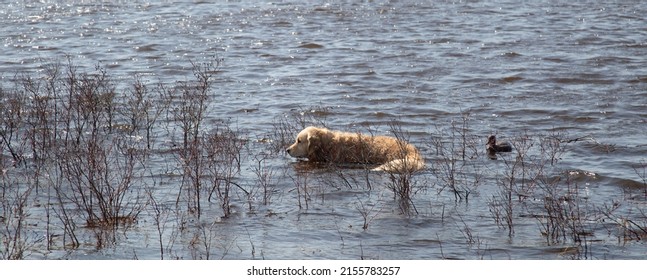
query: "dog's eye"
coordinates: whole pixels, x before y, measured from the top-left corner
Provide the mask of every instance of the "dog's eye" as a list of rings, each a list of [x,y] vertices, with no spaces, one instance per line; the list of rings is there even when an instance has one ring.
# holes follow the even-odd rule
[[[297,139],[297,143],[301,143],[302,142],[301,139]]]

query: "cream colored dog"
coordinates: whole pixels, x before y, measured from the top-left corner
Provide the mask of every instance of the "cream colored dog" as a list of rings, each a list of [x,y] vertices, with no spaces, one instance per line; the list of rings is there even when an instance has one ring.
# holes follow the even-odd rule
[[[298,158],[306,158],[310,161],[315,162],[346,163],[375,164],[381,164],[372,170],[398,173],[411,172],[423,169],[425,164],[418,150],[412,145],[396,138],[385,136],[374,136],[330,130],[311,126],[304,129],[297,135],[295,143],[288,147],[286,151],[290,156]]]

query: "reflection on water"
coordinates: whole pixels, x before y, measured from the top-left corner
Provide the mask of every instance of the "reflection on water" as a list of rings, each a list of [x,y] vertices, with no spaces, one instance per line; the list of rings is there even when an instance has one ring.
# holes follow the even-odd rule
[[[23,233],[25,258],[155,259],[159,258],[302,259],[477,259],[645,258],[640,241],[647,233],[645,177],[647,113],[645,3],[556,3],[549,1],[514,3],[495,1],[469,3],[400,1],[332,4],[294,2],[262,3],[125,2],[112,4],[95,1],[6,3],[1,15],[3,62],[0,66],[3,123],[2,158],[4,200],[0,220],[6,226],[20,220],[10,206],[25,196],[27,226]],[[126,122],[134,105],[138,82],[152,93],[148,119],[156,122],[148,131],[145,125],[127,133],[109,131],[103,151],[107,156],[105,178],[115,187],[129,179],[113,170],[129,170],[136,179],[125,196],[105,204],[139,210],[135,224],[119,225],[114,237],[101,236],[68,200],[58,201],[53,187],[59,174],[74,171],[83,179],[84,168],[49,168],[37,181],[33,139],[46,139],[47,134],[28,134],[26,127],[46,129],[50,123],[34,123],[36,116],[16,114],[55,102],[38,103],[28,89],[45,93],[54,73],[46,71],[58,63],[63,71],[71,63],[79,73],[97,73],[97,65],[106,72],[115,95],[114,122]],[[325,125],[337,129],[389,135],[394,122],[423,153],[430,169],[412,176],[411,203],[416,211],[406,211],[393,191],[394,178],[359,167],[337,169],[299,162],[283,154],[280,146],[294,140],[292,133],[305,124]],[[242,141],[213,140],[196,169],[186,169],[191,153],[185,153],[183,129],[192,124],[178,119],[179,113],[195,104],[163,95],[197,80],[194,66],[222,59],[222,63],[213,73],[206,107],[197,135],[221,136],[227,127]],[[485,147],[488,134],[516,141],[515,151],[495,161],[486,160]],[[25,140],[9,139],[10,119],[25,125],[11,137],[25,136]],[[24,92],[24,108],[10,107],[15,92]],[[238,158],[217,143],[240,143]],[[207,181],[197,193],[191,193],[191,177]],[[25,77],[43,78],[37,88],[24,85]],[[27,194],[14,185],[39,185]],[[218,169],[229,159],[237,169]],[[77,233],[78,246],[71,246],[71,230]],[[74,130],[56,130],[58,140]],[[147,151],[145,157],[126,147]],[[16,165],[22,155],[30,164]],[[65,228],[73,220],[78,228]],[[131,115],[141,122],[147,116]],[[92,166],[80,160],[79,167]],[[201,171],[205,177],[189,175]]]

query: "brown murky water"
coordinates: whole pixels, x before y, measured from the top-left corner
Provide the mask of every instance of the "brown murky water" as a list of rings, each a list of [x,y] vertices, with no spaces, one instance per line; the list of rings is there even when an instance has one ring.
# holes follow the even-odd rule
[[[173,123],[156,127],[150,157],[141,165],[127,199],[141,207],[136,221],[122,221],[111,242],[97,246],[96,225],[89,225],[72,205],[68,208],[81,244],[77,247],[64,246],[69,240],[52,194],[41,190],[28,195],[22,238],[27,259],[159,259],[162,246],[164,258],[257,259],[557,259],[580,258],[607,259],[645,259],[647,192],[645,171],[647,152],[647,3],[640,1],[348,1],[342,3],[237,1],[209,3],[189,1],[4,1],[0,17],[2,40],[1,82],[5,93],[11,91],[22,74],[42,78],[44,65],[70,58],[80,71],[92,72],[98,63],[106,69],[118,92],[129,93],[136,75],[149,85],[193,80],[191,61],[199,63],[223,59],[209,94],[210,101],[201,132],[212,132],[226,122],[244,140],[239,172],[232,177],[231,216],[223,218],[222,201],[203,192],[199,217],[189,209],[180,158],[174,150],[181,137]],[[430,169],[412,176],[413,192],[407,208],[394,196],[389,175],[366,172],[363,168],[313,169],[276,150],[276,123],[295,121],[299,117],[337,129],[392,135],[394,122],[423,153]],[[17,220],[8,212],[17,187],[34,183],[32,166],[11,166],[11,152],[3,142],[3,236],[12,236],[9,226]],[[542,178],[509,177],[520,149],[493,162],[485,156],[485,140],[490,134],[527,144],[527,170],[538,171],[536,163],[542,161]],[[558,134],[565,149],[553,164],[548,164],[539,146]],[[476,153],[467,158],[460,157],[461,130]],[[455,160],[455,193],[448,182],[447,158]],[[509,200],[504,191],[511,181],[513,186]],[[149,189],[158,208],[145,196]],[[503,216],[511,217],[512,231]],[[560,177],[559,183],[546,179]],[[462,114],[470,114],[465,123]]]

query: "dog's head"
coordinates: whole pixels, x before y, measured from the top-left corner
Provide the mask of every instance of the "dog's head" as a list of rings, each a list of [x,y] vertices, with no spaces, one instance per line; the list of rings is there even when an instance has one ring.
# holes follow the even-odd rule
[[[324,130],[316,127],[308,127],[304,129],[297,135],[295,143],[288,147],[286,151],[290,156],[298,158],[307,158],[311,156],[314,151],[319,145],[320,138]]]

